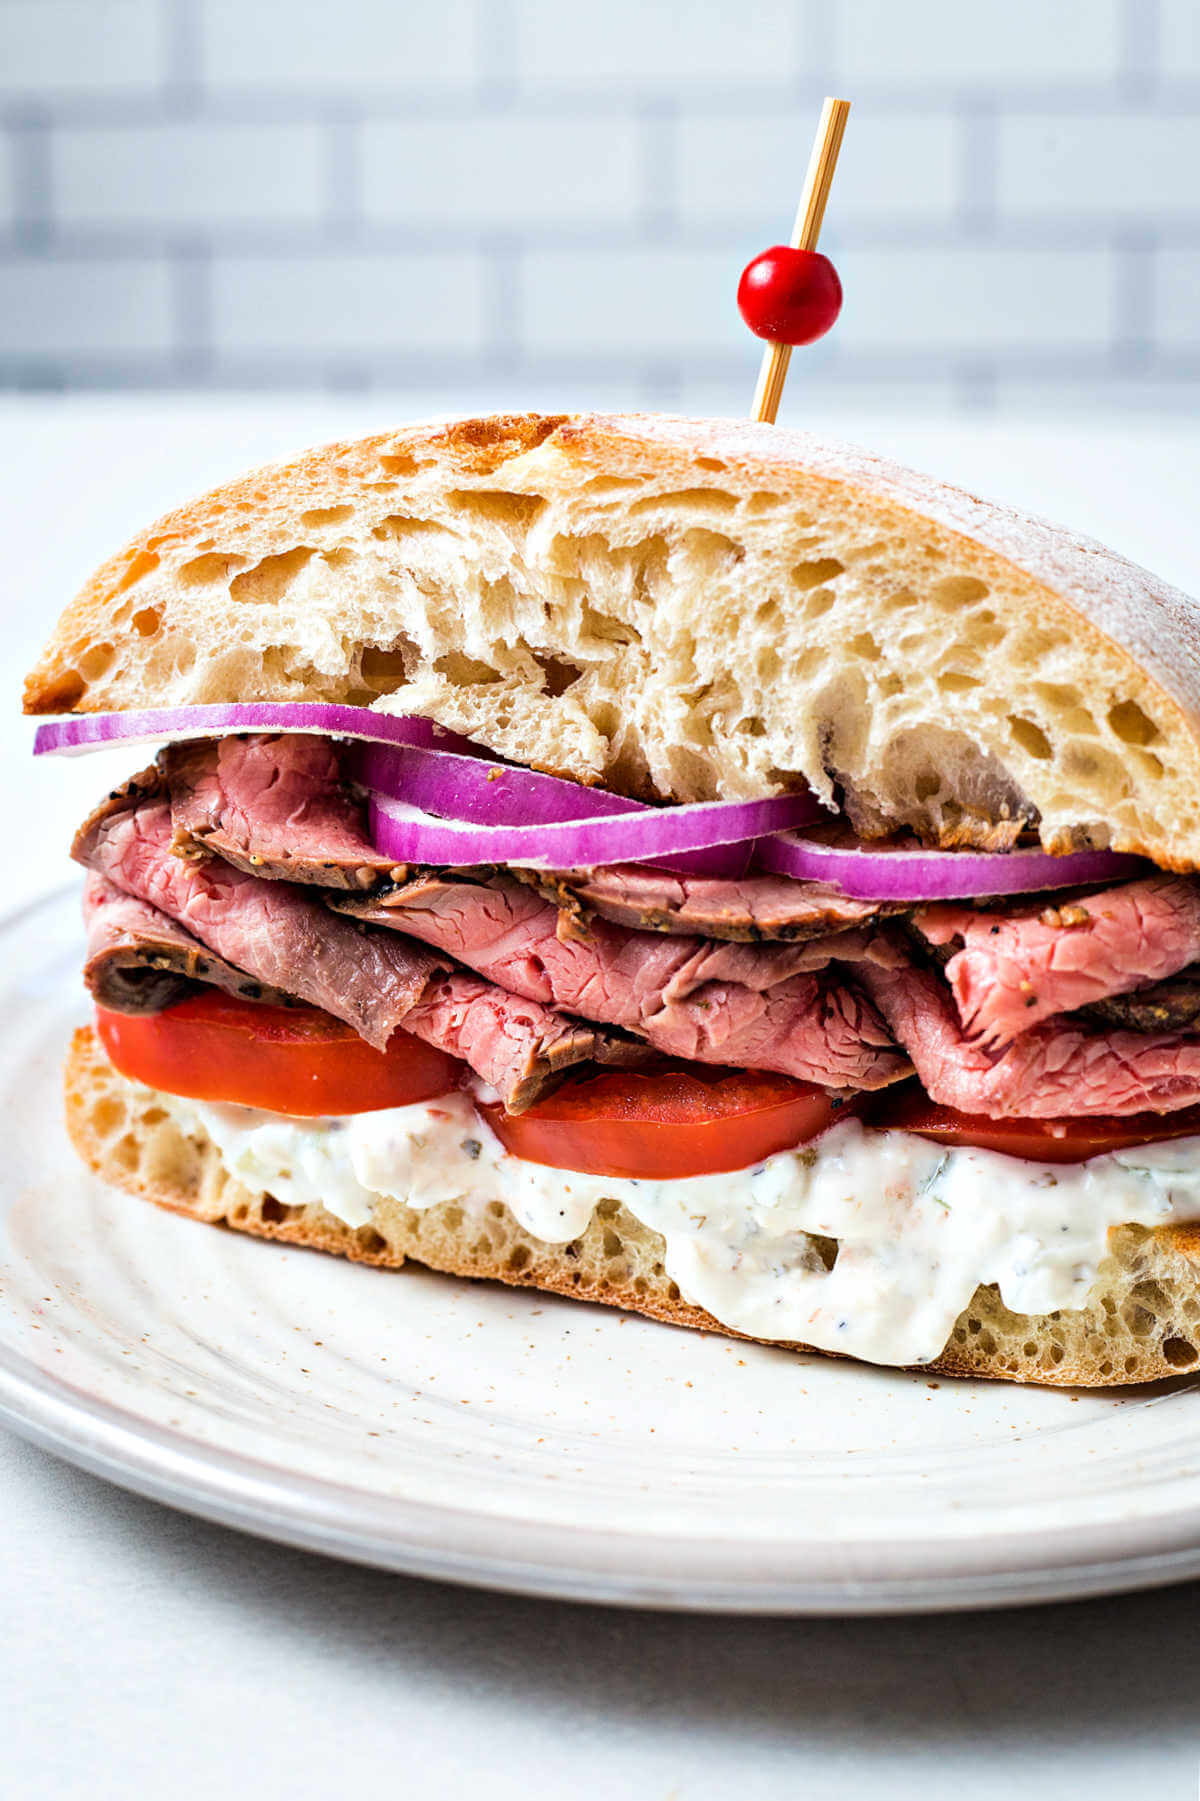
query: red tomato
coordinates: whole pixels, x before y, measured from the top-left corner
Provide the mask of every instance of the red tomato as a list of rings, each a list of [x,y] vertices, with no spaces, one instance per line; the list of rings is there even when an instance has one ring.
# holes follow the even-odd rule
[[[1044,1162],[1075,1163],[1104,1153],[1174,1138],[1200,1135],[1200,1106],[1162,1115],[1151,1113],[1121,1117],[1075,1117],[1067,1119],[996,1119],[964,1113],[934,1104],[914,1082],[879,1096],[870,1111],[869,1125],[907,1130],[949,1146],[971,1146]]]
[[[384,1052],[373,1048],[349,1026],[312,1007],[288,1008],[240,1000],[211,989],[156,1014],[132,1016],[97,1007],[97,1030],[112,1063],[124,1075],[160,1091],[199,1099],[235,1103],[301,1117],[348,1114],[402,1105],[442,1095],[456,1086],[464,1066],[456,1059],[398,1030]]]
[[[582,1077],[568,1082],[520,1115],[508,1115],[498,1102],[480,1108],[505,1148],[530,1162],[599,1175],[643,1179],[666,1179],[750,1168],[770,1155],[806,1141],[852,1111],[853,1103],[837,1103],[826,1090],[778,1074],[665,1064],[654,1070]]]
[[[832,262],[821,253],[777,244],[748,263],[739,281],[737,303],[745,324],[759,337],[794,347],[812,342],[830,330],[842,307],[842,286]]]

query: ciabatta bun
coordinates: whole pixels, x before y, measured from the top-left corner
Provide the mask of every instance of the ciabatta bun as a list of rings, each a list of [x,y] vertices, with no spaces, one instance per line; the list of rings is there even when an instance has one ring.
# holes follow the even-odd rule
[[[103,567],[68,610],[26,686],[26,709],[38,713],[261,699],[329,699],[426,713],[515,760],[639,794],[689,799],[759,795],[804,780],[826,799],[839,795],[864,832],[911,825],[931,841],[1004,845],[1028,821],[1051,849],[1086,843],[1145,853],[1166,868],[1200,867],[1200,613],[1191,600],[1100,546],[863,453],[772,426],[634,416],[546,418],[531,415],[417,427],[320,451],[236,482],[164,518]]]
[[[1030,825],[1053,850],[1089,844],[1145,853],[1166,869],[1200,868],[1200,608],[1103,547],[870,456],[773,427],[644,417],[541,418],[533,415],[418,427],[322,450],[219,490],[160,521],[101,569],[65,614],[25,689],[28,712],[95,711],[259,699],[349,702],[429,715],[516,761],[641,795],[685,800],[753,796],[804,783],[846,807],[864,833],[912,827],[931,842],[1004,846]],[[663,1240],[612,1202],[601,1202],[581,1239],[559,1246],[530,1237],[497,1199],[478,1213],[383,1200],[370,1227],[353,1231],[320,1206],[294,1208],[238,1185],[203,1132],[186,1136],[154,1098],[116,1074],[88,1030],[77,1034],[67,1068],[68,1129],[80,1154],[104,1179],[195,1217],[396,1268],[408,1258],[432,1268],[604,1301],[682,1325],[724,1329],[682,1296],[665,1269]],[[1116,1231],[1086,1308],[1037,1318],[1009,1313],[993,1288],[978,1290],[932,1370],[1062,1384],[1142,1382],[1194,1366],[1200,1356],[1200,1228],[1125,1228]]]
[[[157,1100],[113,1070],[90,1027],[74,1036],[66,1070],[67,1128],[78,1154],[105,1181],[196,1219],[394,1269],[408,1261],[460,1276],[491,1279],[625,1308],[669,1323],[728,1333],[729,1329],[683,1298],[664,1266],[665,1242],[613,1200],[600,1202],[582,1236],[567,1244],[549,1244],[527,1233],[498,1199],[477,1212],[446,1204],[417,1211],[385,1196],[376,1204],[370,1226],[353,1229],[318,1205],[287,1207],[265,1192],[252,1193],[226,1171],[215,1143],[202,1130],[185,1135]],[[980,1288],[959,1319],[942,1354],[922,1371],[1059,1385],[1104,1386],[1154,1380],[1194,1367],[1200,1342],[1200,1225],[1147,1229],[1129,1226],[1113,1231],[1086,1308],[1036,1317],[1008,1311],[993,1287]]]

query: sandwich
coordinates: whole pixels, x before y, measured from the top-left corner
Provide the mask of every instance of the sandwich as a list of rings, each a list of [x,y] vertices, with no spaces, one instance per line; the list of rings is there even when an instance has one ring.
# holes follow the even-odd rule
[[[414,426],[257,472],[166,516],[101,568],[65,613],[25,687],[43,753],[128,741],[137,770],[78,829],[92,1022],[77,1031],[66,1064],[67,1129],[81,1159],[105,1181],[196,1219],[396,1270],[406,1263],[625,1308],[669,1323],[896,1367],[1060,1385],[1125,1384],[1181,1374],[1200,1363],[1200,614],[1193,601],[1099,545],[860,452],[771,426],[637,416],[526,416]]]

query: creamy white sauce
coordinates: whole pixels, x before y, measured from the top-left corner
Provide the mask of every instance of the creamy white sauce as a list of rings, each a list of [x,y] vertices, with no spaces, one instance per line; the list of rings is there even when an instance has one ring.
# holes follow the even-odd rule
[[[286,1205],[318,1202],[353,1228],[369,1223],[378,1196],[391,1196],[418,1210],[452,1201],[474,1212],[500,1199],[528,1232],[553,1244],[580,1236],[600,1199],[615,1199],[666,1240],[665,1268],[685,1296],[724,1324],[759,1338],[794,1340],[892,1365],[935,1359],[978,1285],[993,1282],[1014,1312],[1035,1314],[1082,1307],[1096,1276],[1110,1226],[1200,1219],[1200,1139],[1180,1140],[1055,1167],[975,1149],[947,1149],[910,1134],[869,1130],[850,1119],[814,1143],[741,1172],[664,1181],[603,1178],[538,1166],[507,1154],[464,1093],[433,1102],[330,1120],[301,1122],[250,1109],[158,1096],[185,1130],[201,1126],[213,1137],[230,1172],[253,1191],[268,1190]],[[836,1262],[826,1270],[809,1234],[838,1241]]]

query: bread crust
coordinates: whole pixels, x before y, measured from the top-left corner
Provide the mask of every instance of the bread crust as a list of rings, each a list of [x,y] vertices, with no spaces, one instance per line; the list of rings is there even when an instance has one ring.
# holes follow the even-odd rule
[[[411,1261],[451,1275],[504,1282],[613,1306],[671,1324],[744,1338],[683,1297],[663,1266],[664,1242],[612,1202],[601,1202],[585,1234],[568,1246],[550,1245],[525,1233],[501,1202],[489,1203],[484,1220],[446,1205],[418,1212],[398,1202],[382,1201],[371,1226],[353,1229],[320,1207],[286,1207],[267,1194],[251,1194],[224,1170],[216,1147],[206,1134],[185,1136],[151,1097],[113,1070],[90,1026],[74,1034],[65,1069],[66,1122],[70,1139],[83,1161],[107,1182],[191,1218],[394,1270]],[[1039,1317],[1012,1315],[992,1289],[979,1289],[940,1356],[914,1373],[974,1376],[1058,1386],[1112,1386],[1178,1375],[1200,1362],[1200,1225],[1116,1229],[1085,1311]],[[762,1340],[778,1349],[824,1355],[801,1344]]]
[[[165,552],[194,549],[214,532],[223,534],[230,514],[245,523],[260,523],[270,497],[300,513],[343,492],[351,493],[377,475],[381,465],[437,456],[446,468],[467,476],[486,476],[503,463],[536,447],[567,419],[565,415],[496,415],[404,429],[320,446],[289,462],[264,466],[164,514],[99,566],[64,612],[41,657],[24,683],[23,711],[35,715],[105,710],[108,704],[89,692],[86,676],[81,686],[78,664],[87,660],[110,626],[114,602],[160,567]],[[236,556],[236,549],[226,545],[215,555]]]
[[[826,798],[842,797],[865,833],[909,825],[941,844],[997,843],[1034,819],[1049,849],[1108,842],[1179,870],[1200,867],[1200,609],[1186,596],[1091,540],[852,449],[774,426],[640,416],[522,416],[423,425],[323,449],[233,483],[164,517],[101,568],[67,611],[25,687],[29,713],[259,698],[346,700],[426,713],[517,760],[634,793],[681,799],[760,794],[805,780]]]

